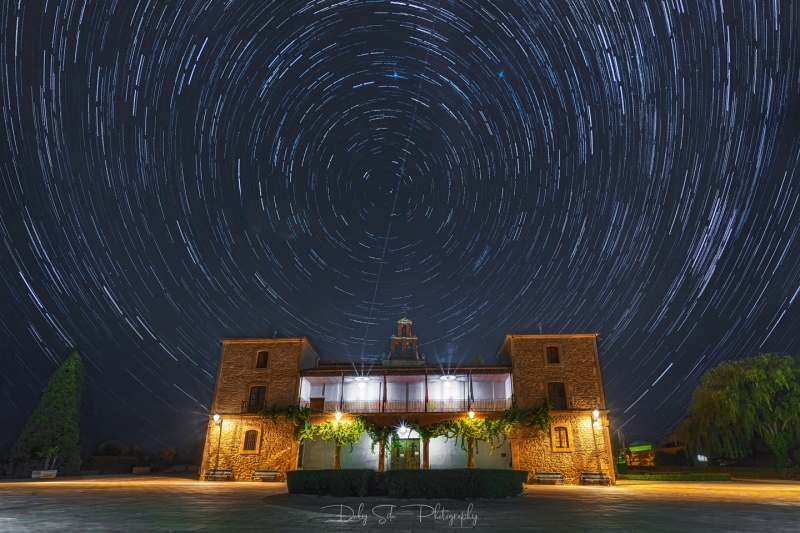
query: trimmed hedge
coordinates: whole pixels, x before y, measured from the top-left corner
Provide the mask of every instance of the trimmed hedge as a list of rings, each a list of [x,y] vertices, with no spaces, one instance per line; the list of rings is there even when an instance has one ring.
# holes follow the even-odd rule
[[[718,473],[696,474],[670,473],[654,473],[652,474],[622,474],[618,476],[619,479],[634,480],[663,481],[731,481],[731,475]]]
[[[403,498],[448,499],[488,498],[502,498],[516,496],[522,493],[522,485],[526,480],[528,475],[527,471],[490,469],[445,469],[423,470],[396,470],[380,473],[370,470],[343,469],[339,470],[307,470],[287,472],[287,485],[289,494],[300,494],[329,495],[337,497],[362,496],[387,492],[380,487],[385,483],[389,497]]]
[[[399,498],[454,499],[483,498],[503,498],[521,495],[523,489],[522,484],[527,480],[528,472],[517,470],[485,469],[470,469],[399,470],[387,471],[385,475],[390,496]]]
[[[368,496],[374,472],[369,469],[341,469],[339,470],[297,470],[287,472],[287,486],[289,494],[300,494],[331,495],[337,497],[358,496],[362,497]]]
[[[629,467],[630,474],[641,474],[645,475],[667,473],[685,473],[698,474],[719,473],[730,474],[733,478],[750,479],[780,479],[787,480],[800,478],[800,467],[776,469],[778,468],[760,467],[701,466],[695,467],[637,467]]]

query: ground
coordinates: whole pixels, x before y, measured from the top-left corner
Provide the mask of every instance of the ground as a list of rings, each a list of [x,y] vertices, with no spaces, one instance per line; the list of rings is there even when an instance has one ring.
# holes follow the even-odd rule
[[[319,533],[326,531],[450,531],[462,528],[488,531],[569,532],[597,531],[630,532],[738,531],[747,532],[796,532],[800,530],[800,483],[743,481],[702,483],[621,481],[616,487],[526,486],[522,497],[499,500],[472,500],[412,501],[383,498],[324,498],[288,495],[285,483],[258,483],[198,482],[187,478],[148,476],[101,476],[83,479],[0,481],[0,532],[49,532],[72,531],[135,532],[242,532],[253,531]],[[425,516],[419,521],[420,507],[394,509],[395,520],[379,525],[377,515],[386,516],[390,505],[434,505],[440,504],[438,516]],[[339,504],[357,509],[361,503],[368,522],[337,523]],[[422,515],[432,514],[423,507]],[[449,516],[456,515],[451,526]]]

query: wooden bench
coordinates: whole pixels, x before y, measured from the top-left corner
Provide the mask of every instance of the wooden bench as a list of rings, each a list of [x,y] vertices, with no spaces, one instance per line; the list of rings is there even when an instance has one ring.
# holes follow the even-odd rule
[[[210,469],[205,475],[205,480],[222,480],[227,481],[231,480],[232,476],[232,469],[228,468],[224,469],[218,469]]]
[[[563,475],[559,472],[537,472],[536,475],[539,484],[564,484],[564,479]]]
[[[581,472],[581,483],[584,485],[593,485],[597,484],[604,485],[610,485],[611,481],[610,479],[606,474],[597,472]]]
[[[251,477],[253,481],[257,480],[262,481],[268,480],[273,481],[277,480],[278,470],[255,470]]]

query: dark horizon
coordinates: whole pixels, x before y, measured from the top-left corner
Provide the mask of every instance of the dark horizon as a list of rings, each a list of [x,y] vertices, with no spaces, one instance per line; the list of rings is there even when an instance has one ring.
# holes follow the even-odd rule
[[[0,157],[0,279],[2,367],[0,454],[9,450],[37,403],[48,379],[74,346],[81,351],[87,373],[82,412],[83,447],[114,439],[152,449],[200,442],[214,386],[222,337],[306,336],[324,359],[374,359],[388,349],[393,323],[407,311],[428,360],[460,364],[481,355],[488,364],[507,333],[596,333],[612,433],[621,427],[630,440],[655,441],[681,419],[700,376],[719,362],[769,352],[800,354],[800,146],[799,11],[787,0],[753,9],[741,1],[621,3],[370,1],[300,3],[100,2],[84,6],[58,1],[2,5],[3,135]]]

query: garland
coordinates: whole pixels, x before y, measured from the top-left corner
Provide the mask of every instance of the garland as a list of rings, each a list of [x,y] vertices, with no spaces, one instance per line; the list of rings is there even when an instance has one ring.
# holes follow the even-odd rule
[[[551,404],[546,398],[544,402],[539,408],[522,410],[514,403],[496,418],[488,417],[481,419],[464,418],[433,423],[424,426],[415,421],[408,427],[418,433],[424,442],[442,436],[447,440],[454,439],[464,451],[473,442],[477,453],[477,442],[489,443],[491,455],[495,449],[495,440],[506,439],[517,425],[531,429],[538,427],[544,432],[549,431]],[[371,452],[375,454],[375,445],[387,446],[390,442],[394,445],[398,435],[397,429],[390,426],[381,426],[367,421],[362,414],[349,421],[328,421],[317,424],[310,423],[311,407],[299,407],[292,405],[280,408],[274,405],[268,410],[262,410],[259,415],[276,423],[280,416],[296,425],[295,439],[301,443],[319,436],[326,442],[333,441],[339,445],[350,445],[350,452],[365,432],[372,438]]]

